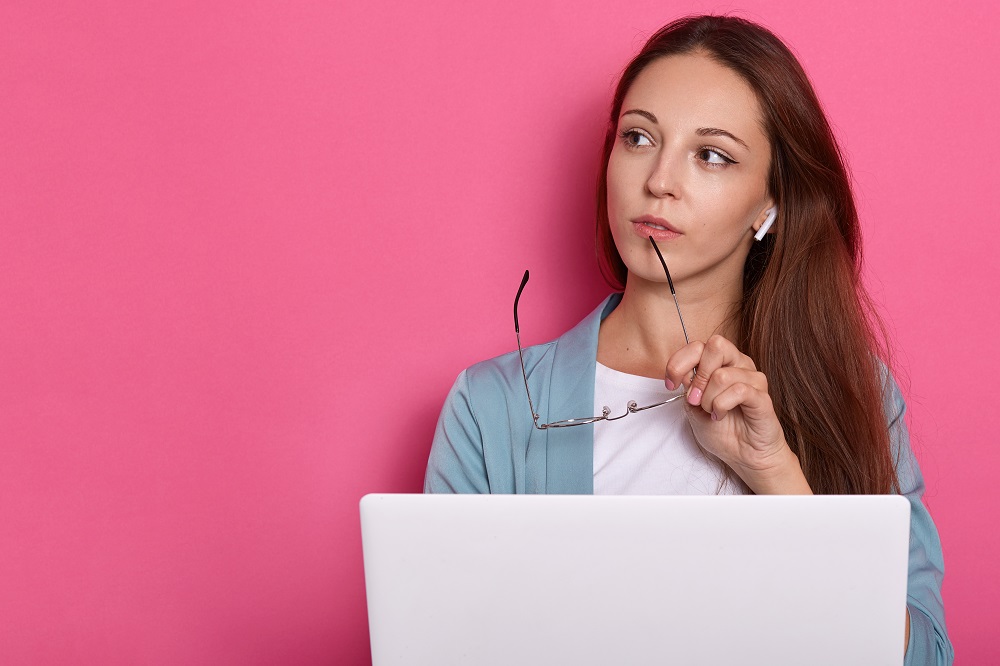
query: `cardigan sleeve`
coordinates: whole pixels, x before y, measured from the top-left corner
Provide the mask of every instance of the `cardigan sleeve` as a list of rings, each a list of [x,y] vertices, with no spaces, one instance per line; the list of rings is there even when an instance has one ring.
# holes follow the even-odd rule
[[[954,651],[946,631],[941,590],[944,568],[941,544],[936,528],[928,511],[922,501],[924,481],[911,447],[908,433],[903,416],[907,407],[896,383],[890,378],[888,407],[890,416],[889,425],[891,443],[896,459],[896,467],[901,493],[907,497],[911,506],[907,601],[910,618],[910,634],[904,666],[945,666],[953,663]]]
[[[424,493],[474,493],[485,494],[491,491],[484,457],[482,433],[474,411],[468,377],[468,369],[460,374],[448,395],[437,424],[424,481]]]

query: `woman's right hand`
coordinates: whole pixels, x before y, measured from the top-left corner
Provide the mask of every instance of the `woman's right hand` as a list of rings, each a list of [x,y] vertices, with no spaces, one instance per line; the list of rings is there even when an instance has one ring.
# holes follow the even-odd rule
[[[767,379],[749,356],[742,354],[732,342],[720,335],[714,335],[706,342],[691,342],[674,353],[667,362],[665,383],[668,388],[687,385],[687,402],[689,422],[700,446],[729,466],[758,494],[812,494],[797,458],[788,446],[768,391]]]

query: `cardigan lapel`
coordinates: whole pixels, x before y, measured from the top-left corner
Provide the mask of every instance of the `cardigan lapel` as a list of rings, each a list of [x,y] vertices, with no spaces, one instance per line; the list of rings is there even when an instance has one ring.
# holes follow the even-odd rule
[[[592,416],[594,408],[594,387],[596,368],[596,356],[600,323],[619,304],[622,294],[616,293],[611,295],[580,323],[557,340],[552,367],[548,403],[547,418],[554,420]],[[546,462],[546,492],[550,494],[593,494],[593,425],[547,429]]]

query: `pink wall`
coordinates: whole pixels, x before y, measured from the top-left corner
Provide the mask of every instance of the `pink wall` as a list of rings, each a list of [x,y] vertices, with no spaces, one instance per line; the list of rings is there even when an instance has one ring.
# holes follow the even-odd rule
[[[418,491],[440,402],[461,367],[514,347],[509,307],[522,270],[534,269],[523,312],[525,342],[543,342],[576,321],[605,293],[591,256],[592,187],[600,129],[615,75],[649,32],[680,12],[736,9],[771,26],[793,45],[813,78],[853,164],[866,229],[871,285],[895,332],[917,448],[945,546],[947,617],[961,664],[979,664],[998,654],[997,493],[997,315],[1000,133],[995,128],[998,9],[987,0],[956,6],[921,0],[899,5],[751,0],[742,4],[623,2],[414,3],[266,1],[252,3],[6,2],[0,5],[0,556],[0,644],[4,663],[363,663],[369,660],[357,504],[367,491]]]

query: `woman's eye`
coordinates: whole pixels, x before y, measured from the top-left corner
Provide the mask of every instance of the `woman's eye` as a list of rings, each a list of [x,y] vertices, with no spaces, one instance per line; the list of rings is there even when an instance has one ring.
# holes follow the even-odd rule
[[[620,135],[627,147],[634,148],[648,146],[652,146],[652,141],[645,133],[635,129],[621,130]]]
[[[697,153],[697,157],[704,162],[714,165],[736,164],[735,160],[734,160],[714,149],[708,148],[703,148]]]

